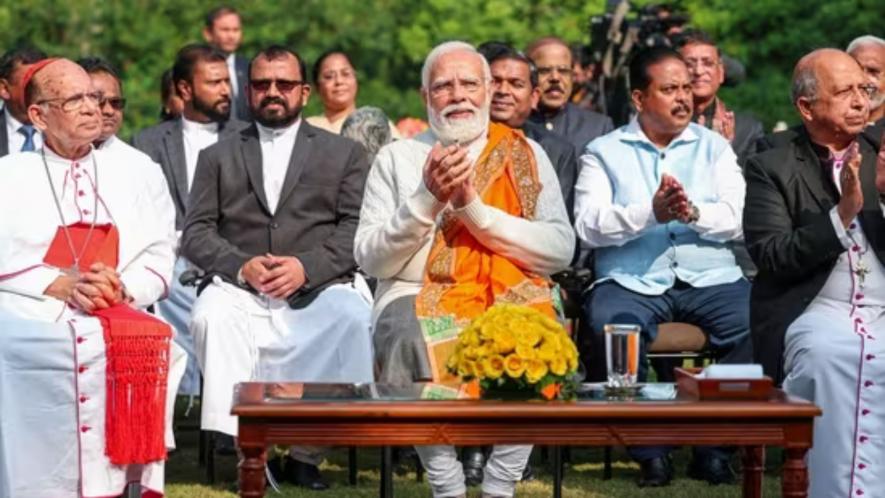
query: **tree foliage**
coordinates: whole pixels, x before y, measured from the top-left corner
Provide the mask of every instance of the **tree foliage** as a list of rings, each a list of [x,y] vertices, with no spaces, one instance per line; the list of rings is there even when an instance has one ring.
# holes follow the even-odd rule
[[[553,34],[572,42],[588,42],[586,30],[590,15],[603,12],[605,0],[282,0],[276,1],[230,2],[242,12],[245,36],[243,52],[249,55],[268,43],[283,42],[296,49],[309,64],[323,51],[336,47],[350,53],[360,76],[360,103],[378,105],[394,118],[407,115],[424,116],[418,92],[422,60],[432,46],[444,40],[457,39],[478,43],[488,40],[502,40],[523,48],[534,37]],[[0,47],[8,47],[25,40],[53,54],[75,58],[87,55],[103,56],[122,69],[127,100],[125,135],[156,122],[159,106],[159,76],[171,64],[177,49],[186,43],[200,41],[204,13],[218,4],[213,0],[32,0],[0,4]],[[796,121],[788,100],[790,70],[798,58],[805,52],[820,46],[844,47],[851,38],[864,33],[880,33],[885,7],[879,0],[767,0],[684,0],[683,5],[691,12],[695,23],[721,40],[723,50],[746,63],[748,71],[747,82],[725,94],[734,107],[753,111],[769,125],[778,120]],[[319,112],[318,99],[313,99],[306,112]]]

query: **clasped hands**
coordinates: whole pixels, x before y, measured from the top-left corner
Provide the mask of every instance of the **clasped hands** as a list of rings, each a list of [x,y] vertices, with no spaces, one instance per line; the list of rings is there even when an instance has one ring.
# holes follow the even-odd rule
[[[653,197],[652,204],[655,219],[660,223],[666,223],[676,220],[686,224],[696,221],[696,211],[694,206],[688,198],[683,186],[673,177],[665,173],[662,176],[661,182]]]
[[[471,202],[478,196],[473,181],[473,164],[467,157],[467,149],[456,144],[445,146],[437,142],[431,150],[425,163],[423,171],[423,180],[426,187],[440,203],[451,203],[454,208],[462,208]]]
[[[253,288],[263,294],[276,299],[285,299],[303,286],[306,281],[305,271],[302,264],[298,258],[293,256],[275,256],[269,253],[264,255],[253,257],[244,264],[240,271],[242,278]]]
[[[90,266],[89,271],[74,275],[65,274],[56,278],[44,292],[44,294],[54,297],[88,313],[98,310],[105,309],[124,302],[128,300],[124,291],[120,276],[115,269],[99,262]]]
[[[862,158],[859,148],[859,144],[856,140],[850,147],[843,161],[843,166],[840,172],[839,179],[841,194],[840,200],[837,206],[837,211],[844,226],[848,227],[854,218],[863,208],[864,199],[860,179],[860,170]],[[880,146],[877,157],[875,185],[880,197],[885,196],[885,132],[880,139]]]

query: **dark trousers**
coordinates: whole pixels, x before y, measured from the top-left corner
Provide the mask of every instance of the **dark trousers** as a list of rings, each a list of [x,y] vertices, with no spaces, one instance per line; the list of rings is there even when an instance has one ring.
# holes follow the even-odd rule
[[[697,325],[708,334],[711,346],[720,363],[752,363],[752,346],[749,330],[749,305],[750,283],[742,278],[736,282],[708,287],[697,288],[679,280],[662,295],[652,296],[640,294],[629,290],[610,280],[595,286],[584,301],[585,326],[581,332],[580,344],[589,379],[595,381],[606,380],[604,325],[616,323],[639,324],[641,329],[640,359],[638,377],[640,382],[646,381],[648,370],[647,347],[657,336],[658,324],[668,322],[682,322]],[[666,455],[671,449],[667,447],[633,447],[628,449],[633,458],[640,461]],[[710,452],[719,456],[728,456],[728,451],[711,448],[697,448],[702,453]]]

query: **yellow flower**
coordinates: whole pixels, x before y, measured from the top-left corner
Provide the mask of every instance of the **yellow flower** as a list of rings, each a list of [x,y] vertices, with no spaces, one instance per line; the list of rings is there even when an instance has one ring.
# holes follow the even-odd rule
[[[481,379],[486,377],[486,372],[484,367],[484,363],[481,358],[477,360],[473,363],[475,376],[476,377]]]
[[[571,371],[576,371],[578,366],[577,357],[570,356],[566,358],[566,359],[568,371],[573,372]]]
[[[537,350],[537,356],[538,358],[549,362],[556,358],[559,354],[558,350],[557,350],[555,345],[549,342],[545,341]]]
[[[516,379],[522,376],[526,369],[526,365],[524,361],[515,354],[509,354],[504,361],[504,368],[509,377]]]
[[[499,329],[496,333],[494,337],[495,348],[498,353],[506,355],[514,350],[517,344],[513,333],[506,329]]]
[[[517,343],[515,350],[515,354],[519,357],[524,360],[534,359],[536,357],[536,353],[534,349],[530,346],[523,343]]]
[[[473,361],[466,359],[462,359],[458,365],[458,374],[462,377],[475,377],[475,364]]]
[[[526,371],[525,369],[526,380],[530,383],[536,383],[548,373],[548,368],[546,363],[542,360],[537,359],[527,360]]]
[[[475,360],[477,357],[477,353],[476,348],[470,347],[466,347],[461,350],[461,356],[466,359]]]
[[[566,358],[562,357],[557,357],[552,360],[549,364],[550,371],[555,375],[562,376],[566,374],[568,370],[568,364]]]
[[[541,341],[542,335],[539,329],[533,324],[527,324],[521,331],[518,338],[516,342],[524,344],[530,347],[534,347]]]
[[[543,344],[549,347],[558,352],[560,349],[561,343],[559,335],[549,332],[545,332],[543,336]]]
[[[500,355],[492,355],[482,359],[483,369],[486,377],[490,379],[497,379],[503,374],[505,366],[505,359]]]

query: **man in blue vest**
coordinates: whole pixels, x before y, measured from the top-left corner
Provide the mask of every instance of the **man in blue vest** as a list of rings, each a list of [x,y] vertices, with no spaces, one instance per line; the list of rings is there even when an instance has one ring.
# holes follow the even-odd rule
[[[645,353],[647,345],[656,338],[658,323],[685,322],[696,324],[709,334],[712,347],[722,363],[745,363],[753,359],[749,331],[749,283],[745,280],[728,244],[741,238],[745,185],[734,151],[721,135],[691,121],[693,112],[691,76],[679,52],[661,46],[636,55],[630,65],[631,99],[639,114],[628,124],[591,142],[580,159],[581,169],[576,185],[575,220],[578,237],[595,251],[595,282],[583,305],[592,334],[589,342],[599,351],[605,323],[625,323],[641,325],[639,381],[643,381],[647,372]],[[714,484],[730,482],[735,478],[728,464],[731,452],[717,448],[697,448],[688,475]],[[668,484],[673,474],[666,447],[632,447],[629,452],[641,465],[640,486],[660,486]],[[599,355],[591,368],[605,364],[604,356]]]

